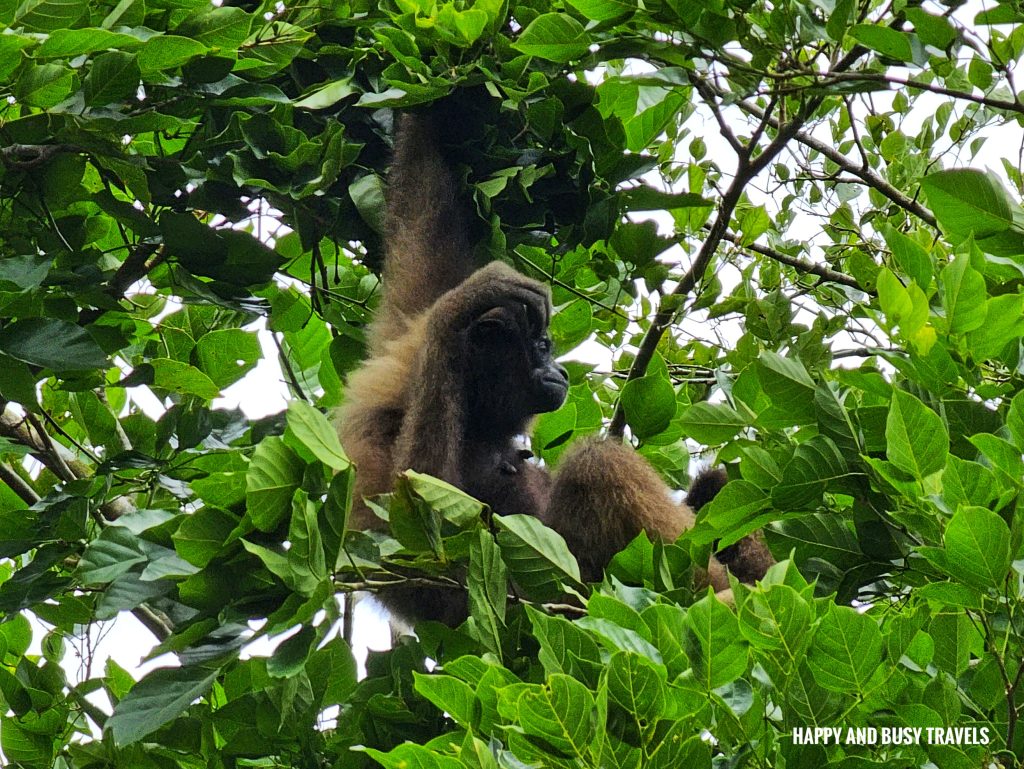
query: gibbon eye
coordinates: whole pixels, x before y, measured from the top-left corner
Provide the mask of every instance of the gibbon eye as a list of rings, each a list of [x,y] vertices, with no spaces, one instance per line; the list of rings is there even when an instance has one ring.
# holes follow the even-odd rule
[[[550,339],[544,338],[540,338],[536,343],[536,348],[541,352],[546,354],[551,352],[552,348],[552,343]]]

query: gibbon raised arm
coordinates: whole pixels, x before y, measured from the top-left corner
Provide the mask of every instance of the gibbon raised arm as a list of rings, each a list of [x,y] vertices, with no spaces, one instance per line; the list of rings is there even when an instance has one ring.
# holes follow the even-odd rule
[[[344,448],[358,468],[352,526],[367,530],[386,527],[362,502],[363,498],[391,490],[397,474],[409,468],[439,477],[488,504],[497,514],[534,514],[562,535],[579,561],[585,580],[597,580],[610,559],[642,530],[670,541],[694,524],[692,510],[671,500],[670,491],[644,458],[620,443],[589,438],[570,448],[553,477],[515,444],[535,415],[559,408],[568,390],[568,373],[553,359],[548,327],[552,309],[548,287],[498,262],[475,268],[462,201],[439,145],[437,116],[405,116],[400,120],[389,182],[384,296],[370,331],[370,358],[348,378],[345,403],[339,415],[339,434]],[[431,619],[455,623],[465,618],[465,597],[452,591],[419,589],[389,591],[381,600],[406,620]],[[761,577],[772,560],[762,542],[751,540],[742,571],[749,580]],[[725,568],[712,558],[706,581],[718,591],[729,588]],[[709,475],[697,484],[708,500],[722,483]]]

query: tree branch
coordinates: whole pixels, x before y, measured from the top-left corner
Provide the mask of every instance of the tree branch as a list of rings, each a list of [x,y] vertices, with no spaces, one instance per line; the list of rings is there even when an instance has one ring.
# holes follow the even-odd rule
[[[33,505],[40,500],[39,496],[34,490],[17,472],[9,463],[0,462],[0,480],[7,484],[10,489],[29,506]]]
[[[736,136],[731,127],[726,121],[716,101],[716,94],[704,80],[691,71],[689,75],[689,80],[713,114],[719,126],[721,136],[726,140],[737,154],[741,156],[748,151]],[[756,145],[756,139],[752,139],[750,147]]]
[[[104,292],[108,296],[116,303],[122,300],[128,288],[143,277],[161,261],[163,253],[163,244],[157,243],[140,243],[128,255],[114,274]],[[85,308],[80,311],[78,319],[79,325],[87,325],[93,323],[108,310],[101,308]]]
[[[1018,114],[1024,114],[1024,105],[1016,101],[1009,101],[983,96],[975,96],[974,94],[937,85],[892,76],[881,73],[868,72],[864,71],[846,72],[831,71],[824,73],[816,73],[820,83],[826,85],[833,81],[852,82],[874,82],[906,88],[921,90],[962,100],[985,106]]]
[[[6,437],[28,448],[33,457],[49,469],[63,482],[67,483],[91,477],[93,473],[91,468],[74,456],[70,450],[50,437],[43,429],[41,424],[34,416],[21,417],[7,407],[7,402],[0,400],[0,436]],[[114,520],[135,510],[134,504],[126,497],[118,497],[108,501],[101,506],[100,510],[105,519]]]
[[[771,248],[754,243],[746,245],[742,244],[738,234],[731,232],[726,232],[722,238],[734,244],[740,249],[756,253],[792,267],[802,272],[816,275],[826,281],[848,286],[859,290],[865,291],[853,277],[847,275],[818,264],[786,254]]]
[[[682,302],[678,301],[690,293],[702,279],[728,229],[730,218],[746,187],[778,154],[821,103],[823,97],[816,97],[805,104],[793,121],[779,128],[775,137],[756,158],[749,157],[757,147],[748,146],[744,154],[740,155],[736,174],[721,200],[716,218],[708,230],[708,235],[690,268],[684,275],[674,290],[663,299],[661,306],[641,341],[636,355],[627,377],[629,381],[643,376],[665,332],[674,322]],[[617,404],[609,428],[609,436],[621,438],[625,428],[625,414],[620,400]]]
[[[802,131],[797,130],[792,137],[801,144],[820,153],[846,171],[855,176],[893,202],[917,217],[932,227],[937,229],[937,223],[931,212],[915,200],[907,196],[869,168],[855,163],[830,145]],[[749,102],[740,100],[735,104],[746,113],[765,120],[765,112]],[[778,121],[769,116],[768,121],[773,127],[778,128]]]

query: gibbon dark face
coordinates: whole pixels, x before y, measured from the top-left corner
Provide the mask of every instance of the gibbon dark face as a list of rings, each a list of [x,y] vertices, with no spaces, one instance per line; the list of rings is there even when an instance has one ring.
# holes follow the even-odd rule
[[[473,390],[480,395],[470,403],[472,412],[484,415],[500,424],[555,410],[564,402],[568,389],[568,373],[552,356],[553,347],[546,328],[545,317],[536,309],[524,304],[510,303],[490,310],[476,320],[470,331],[472,353],[470,357],[471,376],[477,386]]]

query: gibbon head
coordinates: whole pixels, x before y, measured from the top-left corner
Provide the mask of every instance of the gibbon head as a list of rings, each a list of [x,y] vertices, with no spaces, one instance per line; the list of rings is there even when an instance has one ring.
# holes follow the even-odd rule
[[[546,319],[526,304],[511,302],[490,309],[474,321],[469,331],[471,349],[470,372],[469,413],[477,425],[487,421],[502,432],[519,432],[529,416],[555,410],[564,402],[568,389],[569,379],[567,370],[554,360],[552,343],[547,328]]]

